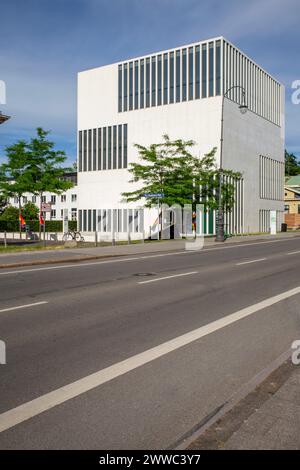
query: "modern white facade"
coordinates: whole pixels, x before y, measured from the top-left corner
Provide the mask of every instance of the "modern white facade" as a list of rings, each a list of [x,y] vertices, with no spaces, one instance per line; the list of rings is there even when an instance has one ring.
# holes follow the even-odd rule
[[[78,73],[78,210],[79,228],[85,232],[98,231],[109,238],[115,231],[120,238],[127,236],[128,231],[138,236],[144,230],[146,235],[157,218],[157,212],[142,211],[143,201],[138,204],[129,204],[123,201],[121,193],[136,189],[130,182],[129,164],[138,160],[138,153],[134,143],[148,145],[161,142],[163,133],[173,138],[191,139],[196,142],[194,153],[201,156],[217,146],[216,163],[220,165],[221,115],[223,94],[234,85],[245,88],[248,113],[241,115],[238,104],[242,103],[241,89],[235,87],[224,101],[224,123],[223,168],[241,172],[242,178],[236,184],[236,204],[231,213],[226,215],[227,230],[234,233],[269,231],[270,211],[277,211],[278,228],[283,219],[284,143],[284,89],[281,84],[223,37],[209,40],[85,71]],[[203,232],[207,234],[215,231],[215,214],[203,214]]]

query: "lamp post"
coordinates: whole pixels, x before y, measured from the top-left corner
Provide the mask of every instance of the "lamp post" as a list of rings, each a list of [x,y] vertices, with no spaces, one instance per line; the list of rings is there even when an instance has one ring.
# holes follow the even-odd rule
[[[0,112],[0,125],[2,124],[9,119],[10,119],[10,116],[2,114],[1,110]]]
[[[248,107],[246,103],[246,91],[244,87],[238,85],[234,85],[226,90],[226,91],[223,95],[222,99],[221,122],[221,128],[220,151],[220,162],[219,175],[218,212],[217,227],[216,242],[225,242],[224,225],[224,210],[222,198],[222,191],[223,177],[222,173],[223,155],[224,128],[224,108],[225,98],[228,97],[229,92],[236,88],[241,90],[242,97],[242,101],[239,107],[241,113],[244,114],[247,112]]]

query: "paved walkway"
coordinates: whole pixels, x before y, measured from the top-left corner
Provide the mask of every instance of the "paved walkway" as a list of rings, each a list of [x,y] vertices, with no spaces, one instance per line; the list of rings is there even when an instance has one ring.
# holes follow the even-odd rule
[[[291,375],[278,391],[268,400],[252,415],[246,421],[229,439],[225,444],[224,449],[243,449],[272,450],[287,449],[300,450],[300,366],[295,366]]]
[[[9,267],[66,262],[80,261],[96,259],[104,257],[121,256],[173,251],[178,251],[185,250],[185,240],[167,240],[158,242],[132,244],[130,245],[121,245],[100,247],[78,248],[67,248],[51,250],[43,250],[8,253],[0,252],[0,268],[5,268]],[[300,237],[300,233],[282,233],[275,235],[240,236],[231,238],[226,241],[226,245],[249,242],[273,240],[274,239]],[[205,247],[220,246],[220,243],[216,243],[214,238],[207,238],[205,241]]]

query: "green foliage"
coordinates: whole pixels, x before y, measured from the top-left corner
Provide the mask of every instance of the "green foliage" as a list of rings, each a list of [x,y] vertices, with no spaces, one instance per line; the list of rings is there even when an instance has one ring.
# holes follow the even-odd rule
[[[288,176],[294,176],[300,174],[300,163],[297,158],[293,153],[289,153],[286,149],[285,151],[285,175]]]
[[[17,222],[18,224],[19,214],[19,209],[11,205],[7,207],[6,208],[0,217],[0,220],[3,220],[13,222]]]
[[[29,160],[28,156],[27,145],[23,139],[14,144],[6,148],[7,162],[3,163],[0,168],[0,191],[5,198],[16,197],[20,200],[21,196],[30,188],[31,188],[33,183],[30,172],[28,172],[28,164]]]
[[[36,194],[42,194],[47,191],[59,194],[74,186],[72,182],[64,180],[63,176],[66,171],[70,171],[70,168],[63,168],[62,165],[66,159],[65,152],[60,150],[56,151],[54,149],[54,143],[46,139],[49,133],[41,128],[37,128],[37,133],[36,137],[32,138],[27,146],[28,151],[30,155],[30,164],[28,170],[34,183],[29,192]]]
[[[7,206],[7,201],[6,197],[5,197],[2,195],[0,195],[0,216],[1,216]]]
[[[22,215],[25,220],[26,224],[28,224],[31,222],[29,221],[38,220],[39,218],[39,210],[37,206],[33,203],[31,202],[27,202],[22,209]]]
[[[184,141],[180,139],[172,141],[164,134],[162,143],[147,146],[135,145],[139,152],[141,163],[132,163],[129,170],[132,175],[131,182],[139,183],[140,188],[134,191],[123,193],[123,197],[129,202],[137,201],[143,198],[145,194],[153,194],[160,193],[164,195],[159,202],[171,205],[178,204],[182,206],[186,204],[204,204],[207,209],[218,209],[218,203],[219,171],[216,167],[215,162],[216,147],[201,158],[194,156],[190,151],[195,144],[192,140]],[[234,185],[225,181],[222,186],[222,196],[224,209],[230,209],[234,203]],[[241,174],[228,170],[222,170],[222,175],[239,178]],[[148,197],[144,206],[149,207],[157,203],[157,197]]]
[[[5,231],[10,232],[15,232],[19,231],[19,224],[17,220],[4,220],[0,218],[0,230],[1,232]]]
[[[41,195],[47,191],[59,194],[74,186],[72,182],[63,179],[64,172],[70,170],[61,166],[66,160],[65,152],[58,150],[54,150],[54,143],[46,139],[49,133],[41,128],[36,128],[37,135],[28,142],[21,140],[15,144],[6,148],[6,154],[7,160],[0,168],[0,191],[5,198],[16,197],[20,200],[22,195],[28,192]]]
[[[19,229],[18,217],[17,219],[6,220],[0,217],[0,231],[17,232]],[[59,220],[47,220],[45,228],[46,232],[62,232],[63,228],[63,222]],[[33,232],[39,232],[39,220],[27,221],[25,218],[27,224]],[[69,230],[77,230],[77,221],[69,221]]]

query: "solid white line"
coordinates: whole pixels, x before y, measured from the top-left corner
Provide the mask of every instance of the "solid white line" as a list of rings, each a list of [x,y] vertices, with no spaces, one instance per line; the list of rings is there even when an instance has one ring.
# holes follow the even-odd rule
[[[178,277],[186,276],[196,274],[198,273],[198,271],[194,271],[194,272],[183,273],[174,275],[167,276],[159,278],[151,279],[152,280],[142,281],[138,282],[138,284],[144,284],[151,283],[164,280],[170,279]]]
[[[291,255],[298,254],[300,253],[300,251],[295,251],[293,252],[288,252],[287,255]]]
[[[7,271],[1,272],[2,267],[0,270],[0,275],[6,275],[26,273],[38,271],[45,271],[59,269],[65,269],[77,267],[78,268],[89,266],[125,262],[135,261],[154,258],[160,257],[180,255],[183,254],[201,254],[212,251],[219,250],[239,248],[244,247],[265,244],[292,241],[299,237],[294,237],[292,238],[288,238],[277,240],[273,240],[258,242],[246,243],[238,244],[234,244],[226,246],[221,246],[209,248],[205,248],[199,251],[175,251],[166,253],[138,256],[128,258],[127,255],[115,255],[121,257],[116,259],[94,262],[88,262],[86,263],[79,261],[73,264],[66,264],[36,268],[23,269],[11,271]],[[120,258],[123,256],[125,258]]]
[[[0,414],[0,433],[14,426],[38,415],[54,407],[112,380],[138,368],[182,347],[251,315],[257,312],[295,295],[300,294],[300,286],[282,293],[240,310],[173,339],[115,364],[48,393]]]
[[[263,258],[259,259],[248,261],[237,263],[235,264],[238,266],[247,264],[254,263],[266,260],[268,258]]]
[[[37,306],[49,303],[46,301],[42,301],[40,302],[39,302],[28,304],[12,307],[7,308],[3,309],[0,310],[0,313],[16,310],[26,308]]]

